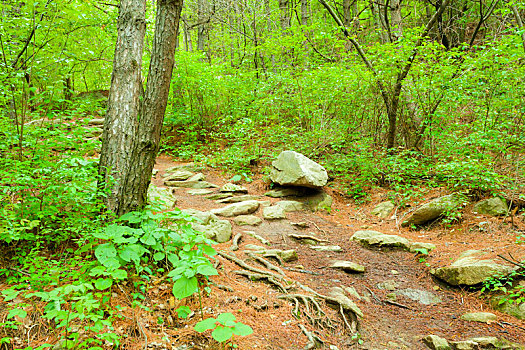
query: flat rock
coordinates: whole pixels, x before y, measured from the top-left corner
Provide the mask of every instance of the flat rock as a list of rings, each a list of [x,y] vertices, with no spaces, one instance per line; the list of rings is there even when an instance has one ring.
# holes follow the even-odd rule
[[[231,239],[232,233],[232,228],[231,223],[227,220],[220,220],[217,216],[210,212],[205,212],[192,209],[185,210],[185,212],[196,218],[199,221],[192,223],[192,227],[196,230],[205,234],[209,238],[214,240],[219,243],[227,242]]]
[[[229,217],[235,216],[242,215],[250,214],[254,212],[258,209],[260,204],[254,200],[250,200],[252,201],[247,201],[236,203],[231,204],[225,207],[211,210],[211,212],[217,215]]]
[[[397,247],[405,249],[410,249],[410,242],[408,239],[395,235],[390,235],[384,234],[380,232],[371,230],[356,231],[350,240],[357,241],[366,246],[391,247]]]
[[[425,250],[428,252],[432,251],[432,250],[436,249],[436,246],[435,245],[431,243],[417,242],[410,242],[408,251],[409,250],[411,252],[415,252],[423,250]]]
[[[403,227],[414,225],[421,225],[438,218],[443,215],[448,211],[453,210],[457,208],[464,202],[464,198],[460,196],[455,194],[451,194],[436,199],[430,202],[425,204],[411,214],[402,224]]]
[[[176,205],[177,199],[173,195],[169,189],[157,187],[150,183],[147,194],[148,202],[155,202],[160,204],[162,210],[172,209]]]
[[[493,198],[482,200],[475,204],[472,210],[474,214],[481,214],[493,216],[502,216],[508,214],[508,206],[506,200],[498,197],[493,197]]]
[[[239,196],[229,197],[216,201],[219,203],[235,203],[252,200],[256,200],[260,198],[259,196],[255,195],[241,195]]]
[[[224,192],[241,193],[247,193],[248,191],[245,187],[238,185],[230,183],[227,183],[220,188],[220,192]]]
[[[431,305],[443,302],[439,297],[430,292],[423,290],[408,288],[406,289],[402,289],[395,292],[398,296],[403,296],[410,299],[418,302],[424,305]]]
[[[330,267],[329,265],[330,268],[343,270],[344,271],[348,273],[364,273],[365,271],[365,267],[361,265],[354,262],[348,261],[335,261]]]
[[[262,219],[256,216],[252,215],[242,215],[235,217],[234,222],[234,223],[240,226],[244,226],[247,225],[252,226],[256,226],[262,223]]]
[[[232,197],[232,194],[230,193],[215,193],[205,197],[207,199],[214,200],[218,200]]]
[[[163,177],[164,177],[165,181],[167,180],[170,181],[170,180],[177,181],[184,181],[188,179],[194,175],[194,173],[190,171],[182,169],[169,173],[165,173]]]
[[[284,201],[280,201],[275,204],[275,206],[277,206],[281,208],[284,212],[289,212],[300,211],[304,209],[304,207],[303,203],[297,201],[293,201],[285,200]]]
[[[465,254],[449,266],[436,269],[430,271],[433,275],[449,284],[456,286],[463,285],[476,285],[491,277],[501,275],[507,275],[514,270],[513,268],[503,265],[498,264],[491,260],[480,260],[476,254],[471,252],[466,252],[470,254]]]
[[[165,170],[165,173],[172,173],[179,170],[186,170],[192,172],[198,172],[203,170],[204,168],[203,166],[197,165],[194,163],[186,163],[188,164],[184,164],[173,166]]]
[[[272,164],[273,168],[270,174],[270,178],[272,181],[281,185],[287,185],[314,188],[320,188],[326,185],[328,178],[327,172],[322,166],[299,153],[292,151],[283,151]]]
[[[461,316],[461,319],[467,321],[486,323],[491,323],[496,321],[497,320],[497,316],[495,314],[487,312],[473,312],[469,313],[466,313]]]
[[[283,209],[279,206],[271,206],[267,207],[263,207],[263,218],[267,220],[271,220],[286,219],[285,213]]]
[[[298,188],[288,188],[282,187],[284,188],[276,188],[265,193],[264,195],[268,197],[277,198],[281,198],[291,196],[302,196],[304,193],[304,189]]]
[[[335,245],[329,245],[327,246],[310,246],[311,249],[322,252],[341,252],[342,250],[343,249],[339,246]]]
[[[199,189],[214,188],[218,188],[218,186],[214,184],[210,183],[206,181],[197,181],[188,180],[184,181],[166,181],[163,183],[167,186],[171,187],[186,188]]]
[[[397,289],[398,287],[398,283],[394,280],[387,280],[383,282],[377,284],[377,288],[379,289],[393,291]]]
[[[188,194],[193,195],[207,195],[213,193],[213,190],[205,189],[194,189],[187,191]]]
[[[376,216],[382,219],[385,219],[389,217],[395,207],[394,203],[390,201],[386,201],[386,202],[379,203],[371,212],[371,214]]]
[[[452,349],[446,339],[438,336],[436,335],[427,335],[427,336],[422,339],[422,340],[427,347],[432,350],[450,350]]]

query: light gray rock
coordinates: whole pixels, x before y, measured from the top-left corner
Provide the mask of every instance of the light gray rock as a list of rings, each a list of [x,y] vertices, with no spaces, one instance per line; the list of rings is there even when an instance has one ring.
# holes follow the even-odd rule
[[[519,304],[515,302],[511,303],[507,302],[502,302],[503,296],[497,296],[492,298],[490,302],[492,307],[496,310],[510,315],[522,320],[525,320],[525,303],[521,303]]]
[[[247,226],[245,225],[252,226],[256,226],[262,223],[262,219],[256,216],[252,215],[242,215],[235,217],[234,222],[234,223],[240,226]]]
[[[254,200],[250,200],[252,201],[247,201],[236,203],[231,204],[225,207],[211,210],[211,212],[217,215],[228,217],[232,217],[234,216],[250,214],[254,212],[258,209],[260,204]]]
[[[304,207],[303,203],[297,201],[293,201],[283,200],[285,201],[280,201],[275,204],[275,205],[279,207],[285,212],[289,212],[300,211],[304,209]]]
[[[330,268],[342,270],[348,273],[364,273],[365,271],[365,267],[361,265],[354,262],[348,261],[335,261],[330,267],[329,265]]]
[[[103,126],[104,124],[105,119],[103,118],[95,118],[97,119],[93,119],[88,122],[89,125],[92,125]]]
[[[192,223],[192,227],[196,230],[205,234],[209,238],[214,240],[219,243],[227,242],[231,239],[232,233],[232,228],[231,223],[227,220],[220,220],[217,216],[210,212],[205,212],[192,209],[183,210],[197,219],[197,222]]]
[[[390,235],[384,234],[380,232],[371,230],[356,231],[350,240],[357,241],[366,246],[391,247],[397,247],[405,249],[410,249],[410,242],[408,239],[395,235]]]
[[[148,202],[155,202],[161,205],[162,210],[172,209],[176,205],[177,199],[173,195],[169,189],[157,187],[150,183],[147,194],[148,198]]]
[[[259,196],[255,195],[241,195],[239,196],[229,197],[216,201],[219,203],[236,203],[251,200],[256,200],[260,198]]]
[[[451,348],[447,340],[436,335],[429,335],[425,337],[422,340],[427,347],[432,350],[451,350]]]
[[[291,196],[302,196],[304,193],[304,189],[298,188],[276,188],[272,190],[269,190],[271,191],[265,193],[265,196],[275,198],[279,198]]]
[[[385,202],[379,203],[371,212],[371,214],[379,217],[380,218],[385,219],[389,217],[395,207],[394,202],[393,204],[390,200]]]
[[[480,260],[479,257],[471,253],[461,257],[449,266],[431,270],[431,273],[438,278],[443,280],[450,284],[455,286],[462,285],[476,285],[491,277],[501,275],[507,275],[514,270],[513,268],[503,265],[498,264],[491,260]]]
[[[470,340],[465,340],[463,341],[455,341],[451,342],[451,346],[452,345],[454,350],[477,350],[479,349],[478,344],[477,342]]]
[[[322,252],[341,252],[342,250],[343,249],[339,246],[335,245],[329,245],[327,246],[310,246],[311,249]]]
[[[272,164],[273,168],[270,173],[270,177],[272,181],[281,185],[288,185],[313,188],[320,188],[326,185],[328,178],[326,170],[320,165],[301,154],[293,151],[283,151]]]
[[[493,216],[502,216],[508,214],[508,206],[505,199],[497,197],[492,198],[483,200],[475,204],[472,210],[475,214],[481,214]]]
[[[192,172],[198,172],[203,170],[204,168],[203,166],[197,165],[194,163],[186,163],[188,164],[177,165],[169,168],[164,171],[167,173],[172,173],[179,170],[186,170]]]
[[[286,217],[283,209],[279,206],[271,206],[267,207],[263,207],[263,218],[267,220],[272,220],[285,219]]]
[[[247,193],[248,191],[245,187],[238,185],[230,183],[227,183],[220,188],[220,192],[224,192],[241,193]]]
[[[398,283],[394,280],[387,280],[383,282],[377,284],[377,288],[379,289],[393,291],[397,289],[398,287]]]
[[[431,243],[415,242],[410,242],[408,251],[409,250],[411,252],[416,252],[419,250],[423,250],[423,249],[429,252],[437,248],[436,247],[435,245]]]
[[[193,195],[208,195],[214,192],[212,191],[214,190],[204,189],[195,189],[187,191],[188,194]]]
[[[497,321],[497,317],[495,314],[487,312],[473,312],[469,313],[465,313],[460,317],[462,320],[475,322],[486,323],[491,323]]]
[[[405,289],[397,290],[396,293],[399,296],[403,296],[410,299],[418,302],[424,305],[431,305],[443,302],[439,297],[428,291],[409,288]]]
[[[230,193],[215,193],[205,197],[207,199],[214,200],[218,200],[232,197],[232,194]]]
[[[184,181],[188,179],[194,175],[194,173],[183,169],[182,170],[178,170],[170,173],[165,173],[163,177],[165,181]]]
[[[325,192],[321,191],[318,193],[306,196],[303,200],[306,207],[307,207],[312,211],[316,212],[317,211],[324,210],[330,213],[333,202],[333,198]]]
[[[443,215],[448,211],[450,211],[460,207],[463,202],[465,201],[463,197],[459,195],[453,194],[438,198],[430,202],[425,204],[411,214],[402,224],[403,227],[414,225],[421,225],[438,218]]]
[[[165,185],[171,187],[186,188],[199,189],[214,188],[218,188],[218,186],[214,184],[212,184],[206,181],[195,181],[191,180],[181,181],[173,181],[169,180],[164,182]]]
[[[347,294],[353,297],[358,300],[361,300],[362,298],[354,287],[350,286],[344,286],[342,287]]]
[[[247,250],[250,250],[256,252],[254,253],[265,255],[269,254],[273,254],[278,256],[285,262],[292,262],[298,260],[298,256],[296,251],[292,249],[291,250],[269,249],[260,246],[249,244],[248,244],[243,247]]]

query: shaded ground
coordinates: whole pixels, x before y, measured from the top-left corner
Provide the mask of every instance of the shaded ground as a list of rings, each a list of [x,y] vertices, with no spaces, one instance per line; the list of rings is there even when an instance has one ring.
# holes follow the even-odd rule
[[[447,265],[462,252],[469,249],[485,250],[491,256],[510,253],[518,260],[525,259],[523,246],[515,244],[516,229],[512,229],[509,220],[466,215],[461,223],[448,229],[439,224],[417,231],[401,228],[397,224],[402,219],[382,221],[369,215],[372,205],[385,199],[385,194],[377,192],[368,206],[357,206],[334,191],[329,190],[335,201],[331,213],[287,212],[287,220],[264,222],[259,227],[233,225],[234,234],[245,231],[253,231],[269,240],[272,248],[298,250],[298,260],[284,266],[312,271],[316,275],[285,270],[287,277],[310,287],[321,294],[326,294],[334,286],[351,286],[368,301],[354,299],[365,315],[360,324],[361,339],[351,339],[336,311],[326,308],[329,317],[337,322],[335,329],[315,329],[303,319],[295,319],[291,314],[292,306],[287,302],[276,298],[280,293],[264,283],[250,281],[233,273],[240,267],[225,259],[218,257],[220,275],[212,280],[214,284],[234,288],[232,293],[211,285],[211,295],[202,299],[205,316],[217,315],[222,312],[233,312],[240,321],[254,328],[254,335],[234,340],[240,349],[302,349],[309,341],[297,325],[302,324],[319,336],[327,345],[332,344],[341,349],[427,349],[420,340],[424,335],[435,334],[451,340],[461,340],[477,336],[492,336],[525,343],[525,322],[493,310],[499,321],[489,325],[459,320],[463,312],[486,311],[490,308],[476,293],[448,287],[431,277],[428,267],[413,254],[403,251],[386,251],[366,249],[349,239],[359,229],[373,229],[389,234],[397,234],[415,241],[432,242],[439,247],[425,260],[431,267]],[[195,344],[199,348],[214,348],[214,342],[195,333],[189,328],[177,328],[195,324],[200,319],[196,315],[188,321],[159,328],[149,327],[150,340],[166,334],[182,344]],[[411,288],[429,291],[443,300],[440,304],[424,305],[399,295],[395,305],[386,303],[387,296],[391,291],[379,289],[377,284],[389,280],[395,280],[398,289]],[[315,235],[343,248],[341,252],[316,252],[308,246],[289,239],[286,234],[291,232]],[[173,190],[178,200],[177,207],[207,210],[224,206],[201,196],[190,196],[185,188]],[[363,274],[350,274],[326,268],[333,260],[349,260],[365,266],[368,270]],[[169,289],[152,297],[151,304],[161,315],[174,317],[174,308],[169,308]],[[162,187],[161,176],[164,170],[176,163],[163,156],[158,159],[156,169],[161,170],[153,182]],[[251,194],[264,194],[269,188],[263,181],[257,180],[245,185]],[[207,168],[204,172],[207,181],[219,185],[228,182],[217,172]],[[259,241],[245,234],[236,255],[243,260],[242,247],[247,244],[262,245]],[[299,229],[291,225],[291,221],[308,223],[308,228]],[[229,251],[231,242],[218,245],[218,249]],[[188,301],[193,310],[198,310],[198,299]],[[479,222],[488,222],[481,232]],[[264,196],[262,200],[279,201]],[[262,217],[260,208],[254,215]],[[140,344],[127,344],[138,349]],[[431,192],[427,198],[439,195]],[[521,218],[519,224],[523,230]]]

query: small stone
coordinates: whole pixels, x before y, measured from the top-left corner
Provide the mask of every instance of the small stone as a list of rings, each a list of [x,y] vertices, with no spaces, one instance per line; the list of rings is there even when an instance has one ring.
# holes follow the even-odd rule
[[[298,260],[297,253],[295,250],[284,250],[279,254],[281,258],[284,262],[289,262]]]
[[[496,321],[497,320],[497,316],[495,314],[486,312],[473,312],[471,313],[462,314],[461,319],[467,321],[486,323],[489,324]]]
[[[225,207],[211,210],[211,212],[217,215],[229,217],[248,214],[255,212],[259,207],[259,202],[252,200],[251,201],[247,201],[231,204]]]
[[[392,270],[389,272],[393,275],[397,275],[400,273],[396,270]]]
[[[382,219],[386,219],[391,213],[395,206],[391,201],[386,201],[388,202],[383,202],[377,205],[371,212],[371,214],[377,216]]]
[[[427,291],[410,288],[406,288],[408,289],[403,289],[396,291],[396,295],[397,294],[418,302],[424,305],[431,305],[443,302],[439,297]]]
[[[281,207],[277,206],[270,206],[268,207],[264,207],[263,210],[263,218],[268,220],[272,220],[285,219],[286,217],[284,211]]]
[[[335,245],[332,245],[328,246],[311,246],[310,248],[317,251],[324,252],[341,252],[342,250],[343,249],[339,246]]]
[[[189,179],[192,175],[193,177],[194,173],[186,170],[180,170],[170,173],[165,173],[164,178],[165,182],[166,180],[171,181],[169,180],[178,181],[183,181]]]
[[[474,214],[482,214],[492,216],[502,216],[507,214],[509,209],[506,200],[498,197],[494,197],[492,198],[483,200],[475,204],[472,210]]]
[[[237,216],[234,220],[234,223],[240,226],[246,226],[244,225],[252,226],[256,226],[262,223],[262,219],[256,216],[252,215],[239,215],[241,216]]]
[[[303,203],[296,201],[281,201],[274,204],[279,207],[285,212],[290,212],[299,211],[304,209],[304,207]]]
[[[436,335],[429,335],[425,337],[422,340],[429,349],[434,350],[451,350],[451,348],[447,340]]]
[[[238,185],[230,183],[227,183],[220,188],[220,192],[228,192],[243,193],[247,193],[248,191],[245,187]]]
[[[387,280],[376,285],[378,289],[393,291],[397,289],[398,287],[398,283],[394,280]]]
[[[213,193],[213,190],[205,189],[194,189],[187,191],[188,194],[193,195],[207,195]]]
[[[455,350],[475,350],[479,349],[478,345],[479,344],[475,342],[470,340],[466,340],[464,341],[457,341],[451,342],[452,345]]]
[[[356,263],[349,261],[335,261],[330,267],[330,268],[339,269],[344,271],[348,273],[364,273],[365,271],[365,267]]]
[[[310,227],[309,226],[309,224],[305,222],[290,222],[291,225],[302,229]]]
[[[230,193],[216,193],[205,197],[207,199],[214,200],[218,200],[232,197],[232,194]]]
[[[396,293],[392,293],[394,292],[390,293],[389,293],[386,295],[387,299],[394,301],[396,301],[397,297]]]

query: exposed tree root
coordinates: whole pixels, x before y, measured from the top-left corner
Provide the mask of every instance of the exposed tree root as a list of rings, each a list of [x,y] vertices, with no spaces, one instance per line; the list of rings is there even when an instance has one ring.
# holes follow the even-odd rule
[[[322,328],[335,328],[333,322],[326,314],[314,296],[309,295],[297,294],[285,294],[278,296],[278,298],[290,301],[294,303],[294,308],[292,312],[293,316],[299,319],[302,313],[306,317],[307,321],[314,326]],[[301,304],[304,306],[301,313],[300,308]]]
[[[311,235],[307,235],[295,234],[291,233],[293,234],[288,234],[289,237],[296,240],[312,240],[321,243],[328,243],[329,241],[322,239],[319,238]]]
[[[324,342],[316,335],[314,333],[307,330],[306,327],[299,323],[299,327],[308,339],[309,340],[308,344],[304,347],[304,350],[308,350],[318,348],[324,345]]]
[[[263,265],[268,269],[271,270],[275,271],[280,274],[286,277],[286,276],[282,269],[274,265],[270,262],[261,257],[256,255],[253,253],[247,253],[247,255]]]
[[[224,258],[236,263],[238,265],[246,270],[254,272],[258,274],[267,275],[272,277],[276,279],[277,280],[283,280],[283,277],[275,274],[271,272],[260,269],[247,264],[247,263],[236,257],[227,254],[222,251],[218,251],[218,254]]]
[[[241,233],[237,233],[234,237],[232,241],[232,244],[230,248],[231,251],[235,251],[239,249],[239,243],[242,238],[242,234]]]
[[[234,273],[248,277],[251,280],[257,281],[262,280],[264,280],[271,284],[272,284],[282,291],[283,293],[287,293],[288,289],[292,288],[290,287],[292,286],[286,286],[282,283],[286,281],[281,280],[281,281],[278,280],[272,276],[267,274],[253,273],[248,271],[242,270],[237,270],[232,272]]]

